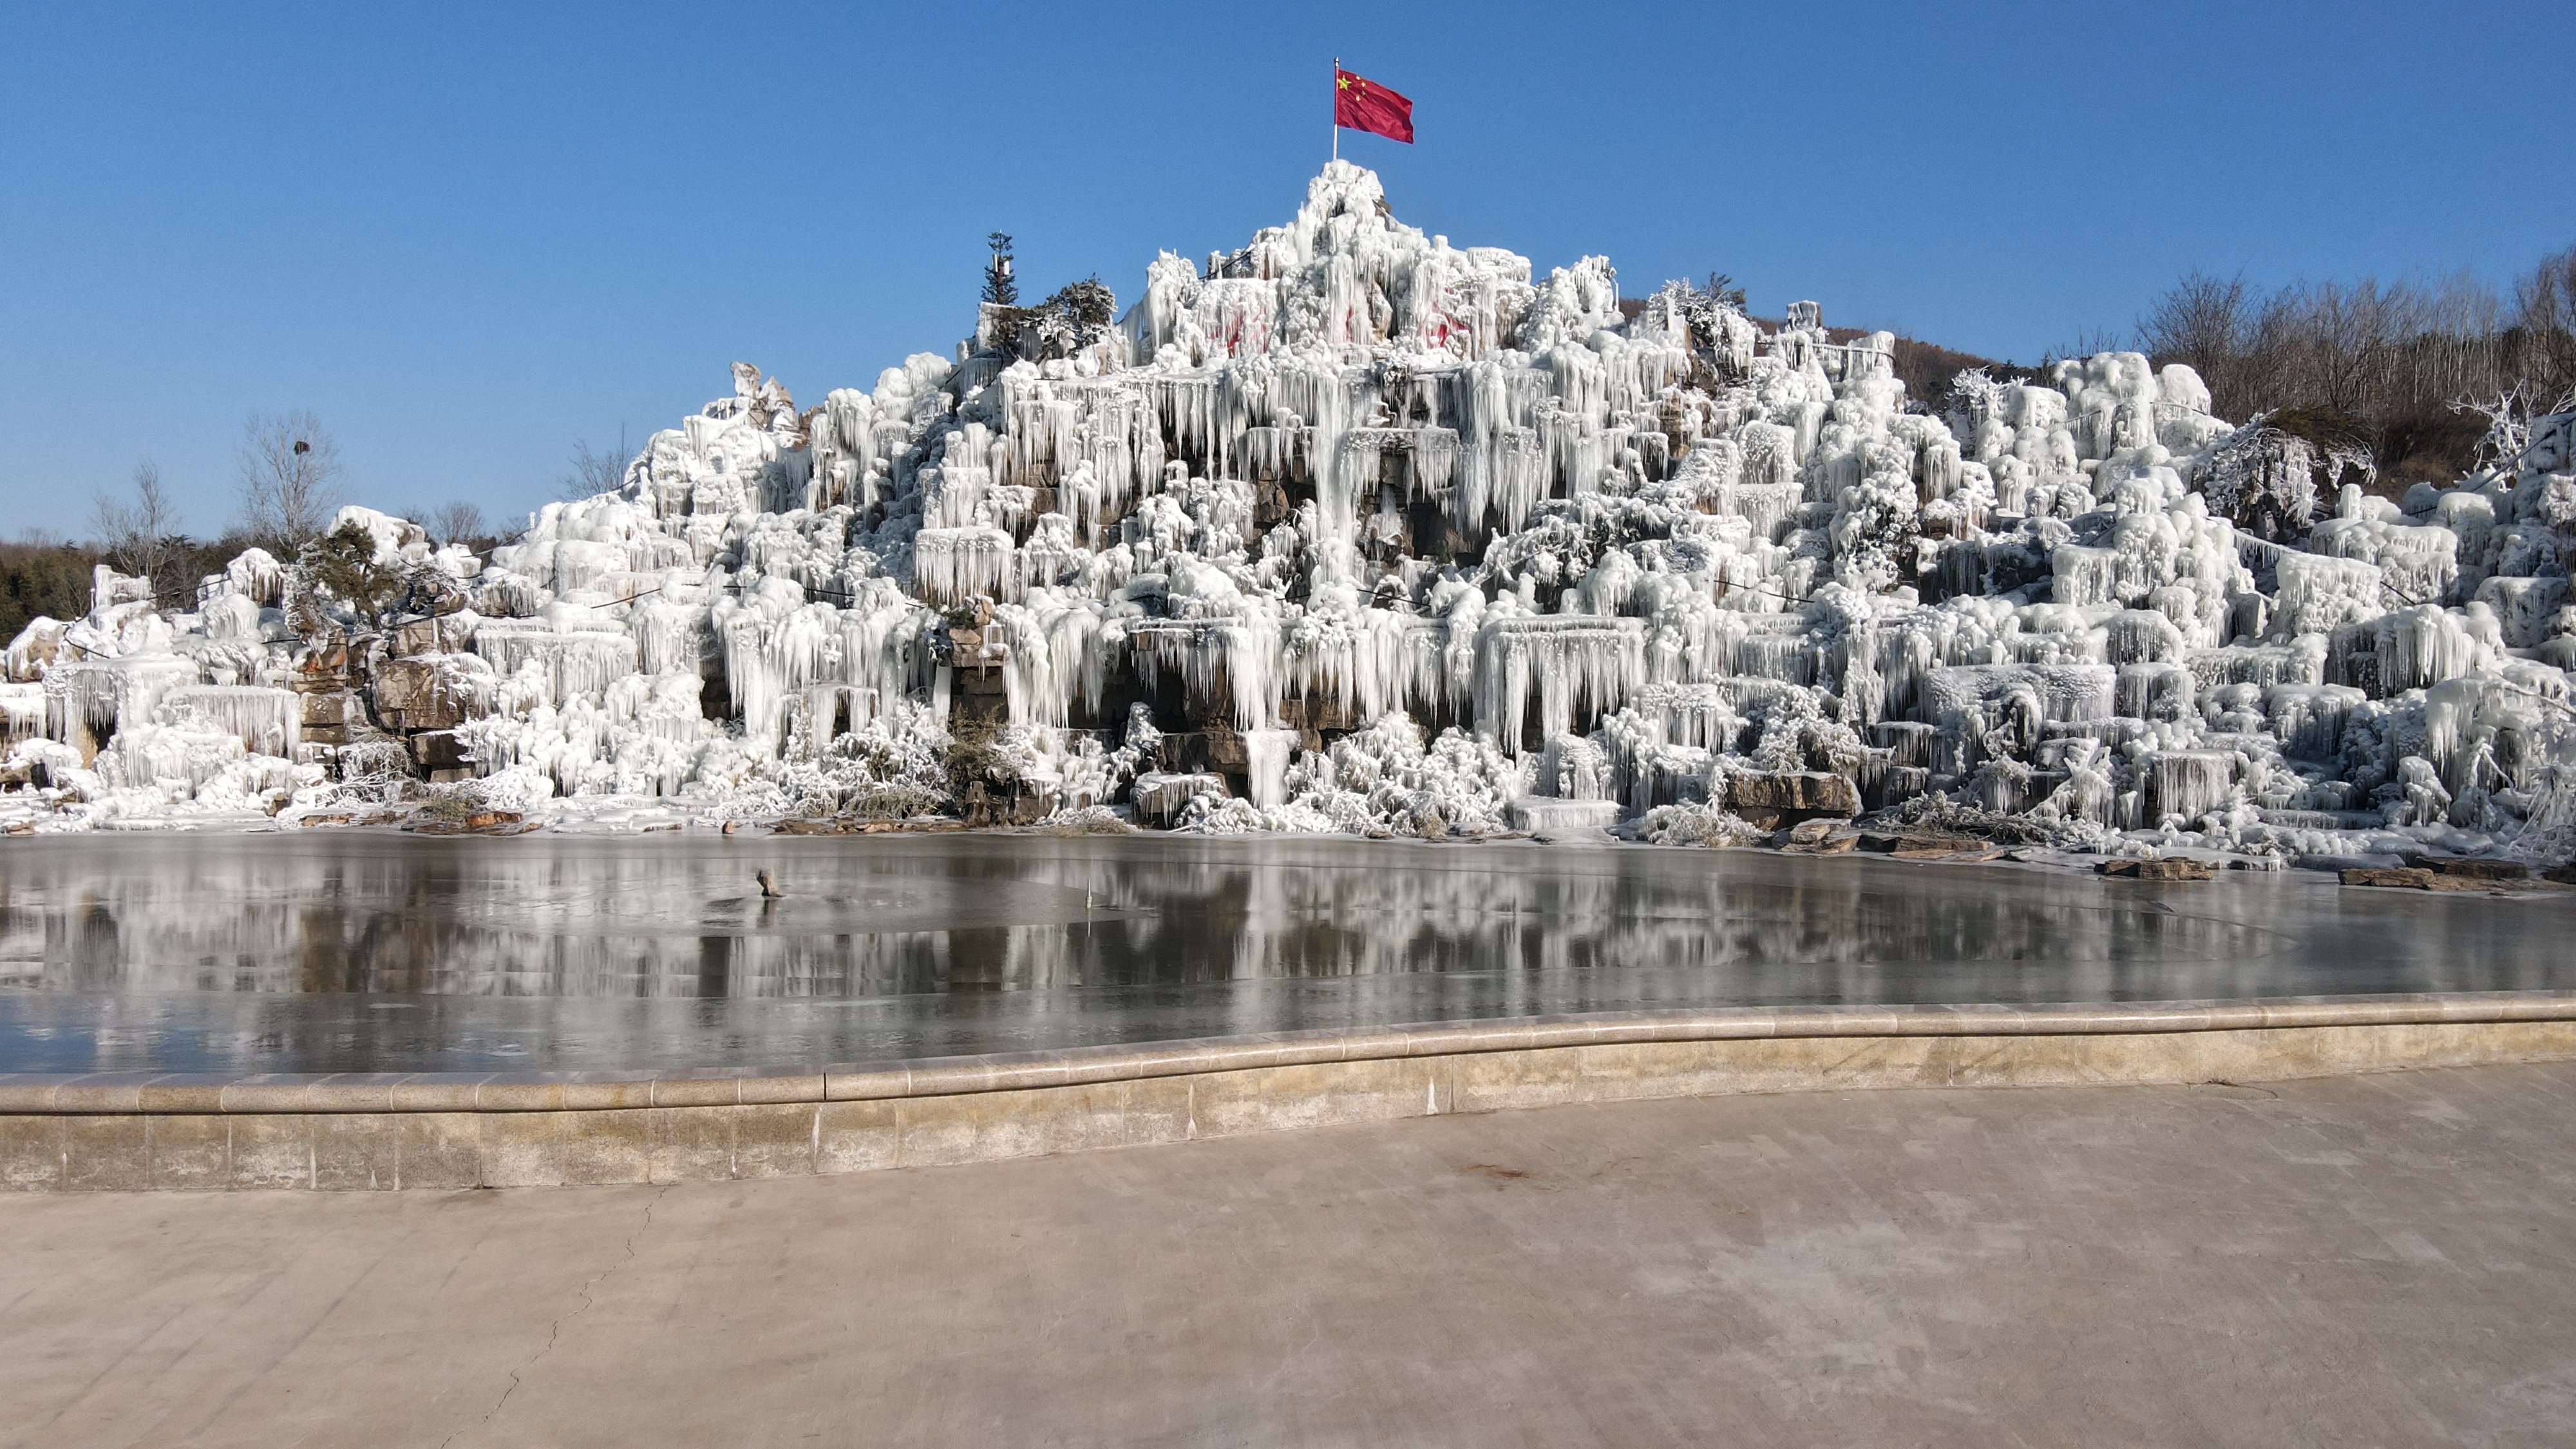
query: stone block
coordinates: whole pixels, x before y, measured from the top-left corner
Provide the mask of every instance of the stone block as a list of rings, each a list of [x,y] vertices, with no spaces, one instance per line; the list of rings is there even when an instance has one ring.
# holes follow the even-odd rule
[[[385,1114],[391,1124],[397,1152],[398,1185],[405,1188],[463,1189],[481,1186],[480,1114],[468,1112],[407,1112]]]
[[[63,1187],[77,1190],[139,1190],[151,1187],[148,1119],[136,1115],[74,1116],[66,1119]]]
[[[1221,773],[1240,774],[1249,769],[1248,747],[1241,734],[1230,728],[1212,725],[1203,731],[1206,747],[1207,768]]]
[[[301,657],[296,660],[295,669],[308,681],[333,678],[345,672],[350,662],[350,652],[346,639],[331,637],[307,645]]]
[[[423,655],[461,652],[470,646],[472,634],[470,616],[459,613],[410,621],[395,628],[389,640],[389,651],[396,661]]]
[[[309,691],[300,695],[300,722],[306,734],[316,729],[345,727],[350,717],[350,697],[344,692],[336,689]]]
[[[660,1135],[653,1148],[650,1164],[651,1182],[660,1183],[730,1180],[734,1175],[734,1151],[738,1106],[657,1107],[654,1114],[660,1119]]]
[[[896,1104],[900,1136],[900,1160],[903,1166],[945,1165],[1049,1154],[1123,1143],[1123,1085],[1111,1083],[898,1100]]]
[[[548,1111],[506,1111],[481,1113],[480,1137],[483,1185],[489,1187],[561,1186],[567,1181],[562,1150],[563,1113]]]
[[[815,1102],[826,1097],[826,1079],[822,1072],[810,1070],[755,1070],[735,1079],[737,1099],[747,1105]]]
[[[560,1180],[567,1185],[641,1184],[650,1180],[654,1141],[659,1127],[652,1112],[639,1110],[595,1110],[542,1114],[558,1117],[553,1153]]]
[[[338,1112],[311,1116],[313,1188],[336,1191],[386,1190],[405,1185],[401,1169],[402,1139],[399,1115],[379,1112]]]
[[[1197,1079],[1193,1096],[1195,1135],[1204,1137],[1360,1122],[1383,1121],[1431,1114],[1440,1109],[1431,1064],[1423,1059],[1386,1059],[1305,1064],[1208,1074]]]
[[[19,1190],[49,1189],[61,1186],[65,1167],[67,1117],[31,1114],[0,1117],[0,1189]]]
[[[1856,785],[1845,776],[1825,772],[1785,771],[1728,774],[1723,807],[1751,820],[1762,814],[1784,821],[1820,815],[1849,818],[1860,813],[1861,803]]]
[[[225,1116],[208,1114],[150,1116],[145,1119],[150,1150],[151,1186],[157,1189],[218,1190],[229,1186],[230,1121]]]
[[[737,1106],[733,1175],[738,1178],[766,1178],[803,1175],[815,1172],[816,1107],[815,1103],[780,1103]]]
[[[1167,1143],[1187,1140],[1194,1135],[1194,1077],[1142,1078],[1125,1083],[1123,1121],[1125,1140],[1132,1144]]]
[[[384,712],[384,721],[396,730],[452,730],[465,722],[470,713],[464,700],[445,691],[436,691],[411,708],[388,713],[379,700],[379,712]],[[455,753],[453,763],[464,763],[464,753]]]
[[[303,1114],[235,1114],[228,1117],[232,1132],[231,1185],[237,1188],[311,1187],[315,1177],[313,1126],[317,1117]]]
[[[424,707],[438,691],[439,670],[435,664],[420,660],[396,659],[381,666],[375,673],[373,688],[375,703],[381,712],[404,712]]]
[[[591,1111],[641,1109],[652,1105],[652,1080],[609,1070],[569,1073],[562,1084],[563,1106],[569,1109]]]
[[[815,1172],[834,1174],[890,1168],[899,1164],[900,1128],[896,1102],[891,1099],[825,1102],[817,1107]]]

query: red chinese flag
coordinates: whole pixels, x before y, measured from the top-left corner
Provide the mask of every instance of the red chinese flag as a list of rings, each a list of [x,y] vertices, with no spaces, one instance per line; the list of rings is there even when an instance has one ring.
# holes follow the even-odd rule
[[[1337,68],[1335,82],[1335,126],[1373,133],[1408,144],[1413,143],[1412,103],[1405,97],[1381,85]]]

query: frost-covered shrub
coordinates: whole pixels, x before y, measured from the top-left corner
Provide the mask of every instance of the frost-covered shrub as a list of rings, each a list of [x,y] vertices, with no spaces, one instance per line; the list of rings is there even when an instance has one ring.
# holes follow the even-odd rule
[[[1761,708],[1756,741],[1749,753],[1757,768],[1767,771],[1816,771],[1854,775],[1867,760],[1867,747],[1853,728],[1826,715],[1823,699],[1817,692],[1803,689],[1782,692]]]
[[[1136,827],[1107,806],[1087,805],[1057,811],[1038,823],[1036,828],[1043,833],[1070,835],[1114,835],[1135,833]]]
[[[525,815],[556,796],[555,783],[550,775],[532,766],[514,765],[483,778],[478,786],[483,799],[493,809]]]
[[[1320,752],[1302,755],[1284,772],[1287,805],[1267,812],[1239,800],[1194,803],[1183,822],[1186,828],[1211,832],[1246,829],[1335,830],[1364,835],[1427,837],[1495,834],[1509,830],[1509,804],[1527,791],[1527,767],[1492,744],[1452,729],[1425,745],[1418,725],[1401,713],[1390,713]]]
[[[480,783],[466,782],[432,788],[416,813],[416,818],[424,824],[461,825],[468,820],[493,810]]]
[[[963,800],[974,788],[1006,789],[1022,778],[1029,754],[1027,729],[984,717],[966,719],[952,718],[943,757],[948,791],[953,798]]]
[[[2365,427],[2356,420],[2320,410],[2301,409],[2259,416],[2219,442],[2198,469],[2192,482],[2207,497],[2211,511],[2257,537],[2277,542],[2303,537],[2315,517],[2319,498],[2330,494],[2349,474],[2357,481],[2368,481],[2376,472]]]
[[[1637,831],[1640,839],[1659,845],[1722,848],[1755,844],[1767,837],[1764,831],[1734,814],[1700,801],[1655,807],[1644,816]]]

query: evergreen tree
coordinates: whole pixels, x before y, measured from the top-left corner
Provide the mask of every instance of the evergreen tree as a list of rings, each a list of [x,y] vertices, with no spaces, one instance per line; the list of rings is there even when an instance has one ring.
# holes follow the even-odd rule
[[[1012,274],[1012,236],[997,231],[989,234],[988,243],[991,253],[985,270],[981,301],[1007,307],[1017,306],[1017,290]]]

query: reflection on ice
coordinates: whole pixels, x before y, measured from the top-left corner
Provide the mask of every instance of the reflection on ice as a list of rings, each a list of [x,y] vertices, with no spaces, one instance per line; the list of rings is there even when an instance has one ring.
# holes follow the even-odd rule
[[[849,839],[444,840],[346,835],[242,850],[218,838],[101,838],[54,841],[0,855],[0,1066],[21,1070],[222,1065],[290,1069],[697,1065],[827,1060],[1438,1018],[1698,1004],[1971,1000],[2048,1001],[2563,986],[2563,902],[2378,901],[2299,876],[2232,879],[2170,892],[2025,871],[1633,849],[1458,849],[1334,840],[1210,841],[979,836]],[[783,895],[765,898],[755,876],[766,868]]]

